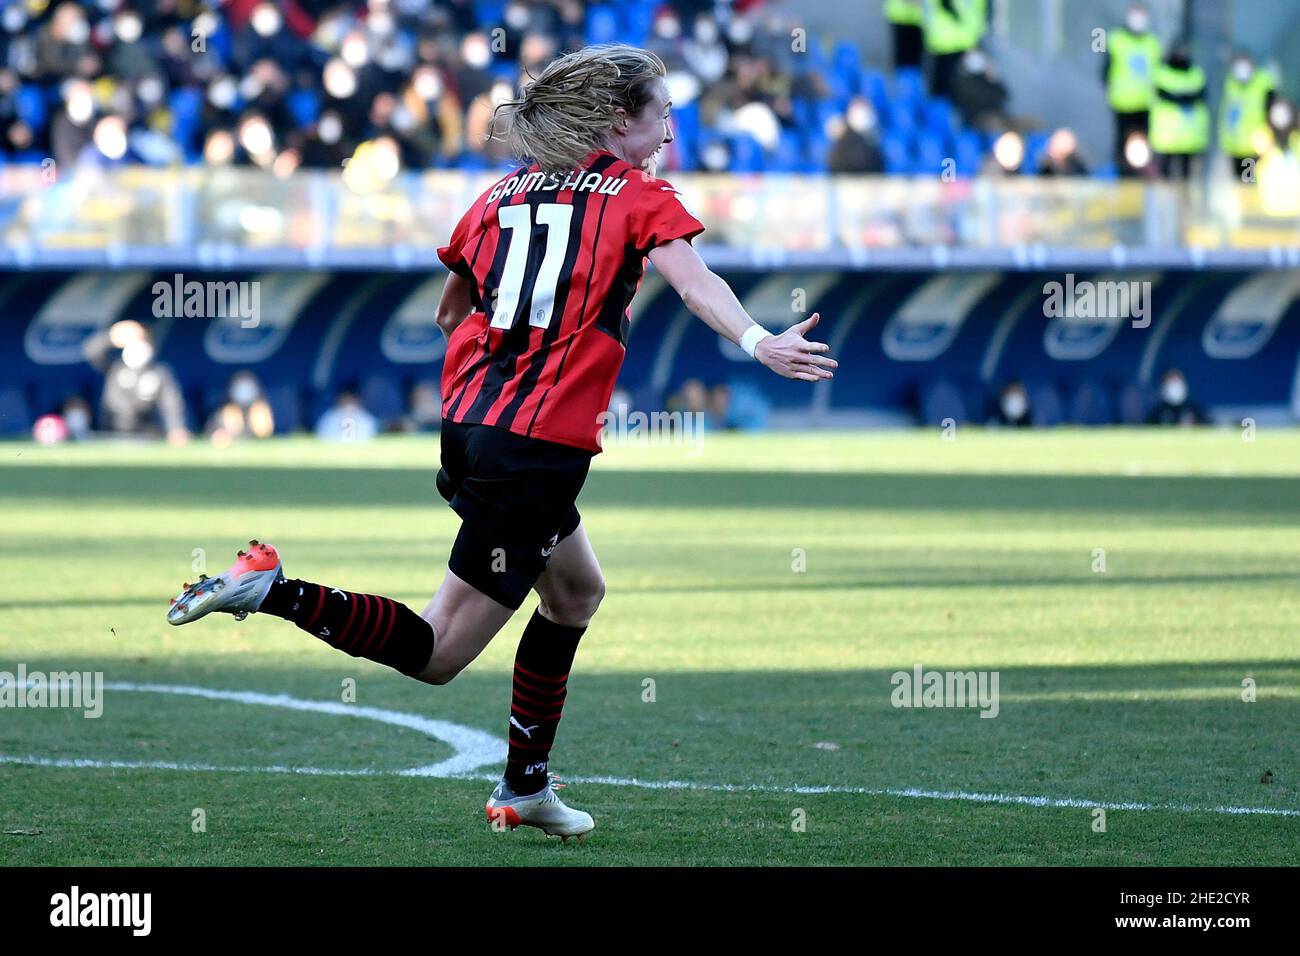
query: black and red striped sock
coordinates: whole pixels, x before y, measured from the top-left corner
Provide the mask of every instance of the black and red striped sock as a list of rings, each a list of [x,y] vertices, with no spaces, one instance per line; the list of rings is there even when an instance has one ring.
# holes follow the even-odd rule
[[[362,657],[393,668],[409,676],[416,676],[426,667],[432,655],[435,636],[431,624],[404,604],[382,596],[355,593],[294,579],[286,579],[273,584],[258,610],[290,621],[330,645],[355,657]]]
[[[505,776],[508,786],[517,796],[540,792],[548,783],[547,765],[566,696],[567,681],[580,639],[587,627],[572,628],[556,624],[535,611],[524,631],[516,653],[508,740],[509,746]]]

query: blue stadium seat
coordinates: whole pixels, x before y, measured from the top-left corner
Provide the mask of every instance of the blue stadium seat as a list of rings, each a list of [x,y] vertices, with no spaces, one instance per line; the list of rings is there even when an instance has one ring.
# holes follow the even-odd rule
[[[849,90],[855,95],[862,91],[862,53],[852,40],[841,40],[835,46],[835,53],[833,53],[833,68],[849,85]]]
[[[829,65],[825,51],[820,41],[817,37],[809,35],[806,39],[806,51],[804,55],[796,58],[796,75],[817,74],[821,75],[829,72]]]
[[[780,135],[780,141],[769,166],[771,171],[794,172],[798,171],[804,166],[804,157],[803,144],[799,134],[791,130],[784,130]]]
[[[884,76],[879,72],[872,70],[864,70],[861,95],[865,96],[872,104],[878,114],[883,113],[889,100],[888,87]]]
[[[620,25],[618,16],[612,8],[605,6],[592,6],[587,10],[586,27],[587,40],[589,44],[610,43],[618,41],[620,33]]]
[[[954,157],[957,165],[957,175],[962,178],[968,178],[977,175],[983,162],[984,154],[981,137],[977,132],[970,130],[963,130],[954,137],[955,153]]]
[[[637,46],[643,46],[650,32],[658,3],[657,0],[622,0],[618,8],[622,16],[622,25],[621,34],[624,42]]]
[[[913,104],[920,102],[925,98],[925,85],[921,72],[917,69],[909,67],[898,68],[895,73],[891,98],[896,102],[902,102]]]
[[[933,98],[926,100],[923,108],[924,126],[927,132],[944,139],[952,135],[957,125],[955,113],[949,101],[943,98]]]
[[[472,6],[477,15],[477,21],[480,27],[487,28],[499,25],[504,18],[504,12],[506,5],[506,0],[477,0]]]
[[[180,144],[188,159],[193,160],[198,158],[202,148],[198,134],[202,115],[203,95],[198,89],[185,88],[174,91],[168,99],[173,119],[173,138]]]
[[[296,432],[303,427],[301,399],[296,388],[288,383],[269,387],[266,392],[266,399],[271,409],[277,434],[282,434]]]
[[[1029,402],[1030,412],[1035,426],[1052,427],[1061,424],[1064,420],[1064,413],[1060,396],[1055,387],[1045,382],[1026,386]]]
[[[34,420],[24,393],[20,388],[9,387],[0,389],[0,434],[24,434],[30,431]]]
[[[850,95],[861,95],[864,91],[864,79],[860,52],[856,44],[849,40],[843,40],[836,44],[833,56],[833,73],[842,83]]]
[[[890,101],[882,118],[885,128],[904,135],[914,136],[919,130],[912,104],[894,101]]]
[[[762,147],[754,137],[748,134],[742,133],[729,137],[728,141],[731,148],[731,157],[730,170],[734,172],[747,173],[764,171],[767,165],[766,158]]]
[[[698,150],[701,127],[699,116],[699,105],[697,100],[673,107],[672,114],[675,140],[681,156],[694,158]]]
[[[1039,170],[1044,159],[1047,144],[1050,134],[1041,132],[1025,134],[1025,152],[1026,158],[1022,169],[1027,173],[1034,173]]]
[[[362,405],[379,421],[381,428],[389,426],[403,415],[406,408],[401,388],[395,381],[387,376],[373,375],[363,380],[359,394]]]
[[[1121,423],[1127,425],[1144,423],[1152,401],[1152,397],[1147,390],[1135,383],[1129,383],[1123,387],[1120,393],[1119,404],[1119,419]]]
[[[881,150],[886,174],[909,174],[912,170],[913,160],[911,142],[906,136],[888,132],[881,140]]]
[[[970,421],[962,391],[950,381],[940,379],[924,387],[922,394],[920,410],[921,425],[941,426],[945,419],[953,419],[957,424]]]
[[[937,175],[943,170],[943,161],[949,157],[943,140],[931,135],[923,135],[916,140],[912,166],[914,172],[920,175],[930,174]]]
[[[19,86],[15,94],[15,111],[18,118],[29,126],[34,132],[39,133],[44,128],[48,118],[48,110],[44,96],[40,88],[33,85]]]
[[[298,125],[304,127],[309,126],[315,123],[320,113],[320,102],[318,92],[312,89],[300,89],[293,92],[289,95],[287,103],[289,111]]]
[[[1109,390],[1099,383],[1092,381],[1085,381],[1077,388],[1072,402],[1071,417],[1074,423],[1086,426],[1097,426],[1114,424],[1114,410]]]

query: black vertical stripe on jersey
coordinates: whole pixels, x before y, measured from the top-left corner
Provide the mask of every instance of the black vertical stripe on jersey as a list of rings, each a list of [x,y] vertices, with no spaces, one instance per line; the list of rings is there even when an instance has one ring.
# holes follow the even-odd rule
[[[532,310],[532,300],[541,263],[552,239],[549,226],[537,222],[537,206],[548,198],[548,194],[541,191],[525,193],[523,202],[516,204],[530,207],[527,255],[520,290],[520,296],[509,326],[505,331],[485,373],[483,382],[473,402],[466,413],[466,418],[471,421],[482,421],[505,386],[514,376],[519,356],[529,350],[532,328],[526,321]],[[511,236],[513,242],[520,237]]]
[[[593,267],[589,269],[578,326],[566,345],[551,383],[547,385],[534,410],[525,434],[531,435],[533,428],[547,397],[561,376],[571,347],[582,327],[583,316],[585,316],[587,303],[589,299],[594,272],[595,253],[603,226],[603,219],[610,200],[607,196],[602,205],[592,243],[592,253]]]
[[[547,361],[552,345],[559,336],[567,309],[567,301],[571,291],[573,270],[582,249],[582,238],[585,232],[585,217],[588,201],[596,190],[575,192],[573,198],[574,210],[566,256],[561,269],[552,312],[552,322],[544,331],[542,340],[522,375],[516,393],[501,413],[496,424],[510,428],[520,408],[536,387]],[[607,154],[596,159],[583,174],[602,173],[619,159]],[[589,271],[588,290],[590,285],[590,272],[593,272],[600,227],[599,221],[591,249],[592,267]],[[601,221],[608,202],[607,196],[601,208]],[[529,432],[536,416],[529,422]],[[579,315],[579,329],[582,320]]]
[[[498,225],[498,239],[495,246],[492,262],[482,284],[480,300],[484,305],[483,310],[487,318],[488,328],[485,329],[481,352],[473,363],[452,403],[448,408],[446,416],[452,420],[458,420],[458,413],[469,386],[475,379],[479,371],[491,358],[491,315],[485,304],[493,301],[492,290],[498,289],[500,278],[509,246]],[[516,177],[526,174],[529,167],[522,167],[511,174]],[[487,233],[483,229],[480,238],[480,246]],[[484,207],[484,221],[486,216],[489,203]],[[476,248],[475,260],[480,249]],[[510,177],[506,177],[502,182],[507,182]],[[498,199],[498,207],[503,200]]]
[[[624,262],[602,304],[596,319],[596,327],[610,335],[626,348],[629,329],[627,312],[643,274],[643,251],[630,245],[625,250]]]

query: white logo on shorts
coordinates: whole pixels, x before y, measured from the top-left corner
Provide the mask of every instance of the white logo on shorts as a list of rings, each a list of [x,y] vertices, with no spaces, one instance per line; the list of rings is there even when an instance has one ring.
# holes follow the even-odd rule
[[[558,533],[553,535],[549,546],[541,548],[541,555],[546,558],[550,557],[558,543]]]

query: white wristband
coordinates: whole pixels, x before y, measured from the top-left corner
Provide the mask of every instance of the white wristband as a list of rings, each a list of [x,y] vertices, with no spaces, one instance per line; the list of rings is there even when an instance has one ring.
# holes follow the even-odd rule
[[[770,337],[774,334],[758,324],[752,324],[742,335],[739,342],[740,346],[751,358],[755,358],[756,344],[766,338]]]

